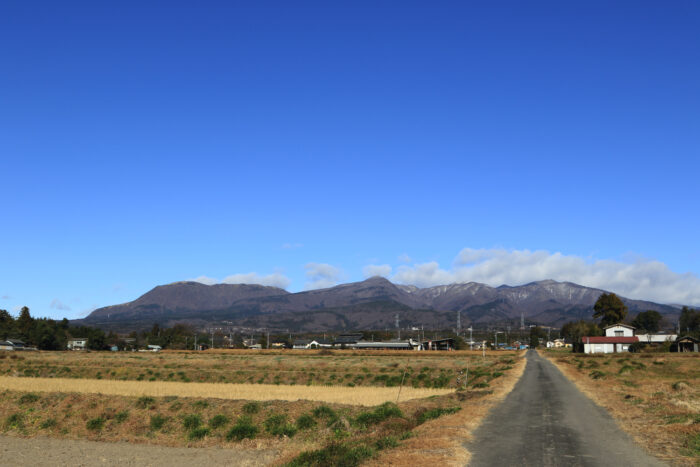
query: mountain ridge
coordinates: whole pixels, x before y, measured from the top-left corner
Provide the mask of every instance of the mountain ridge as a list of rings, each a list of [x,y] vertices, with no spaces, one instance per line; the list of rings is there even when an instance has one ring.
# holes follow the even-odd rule
[[[376,329],[393,327],[394,315],[398,313],[404,326],[426,326],[432,328],[447,328],[456,326],[456,312],[460,312],[463,325],[487,325],[493,323],[519,324],[522,315],[528,323],[557,326],[574,319],[591,319],[595,301],[605,290],[551,280],[538,281],[516,286],[503,285],[495,287],[476,282],[456,283],[423,288],[396,284],[383,277],[373,277],[363,281],[337,285],[333,287],[292,293],[280,288],[253,284],[221,284],[207,285],[192,281],[183,281],[157,286],[133,301],[101,308],[76,323],[122,330],[144,328],[156,322],[165,325],[188,322],[198,325],[226,324],[231,326],[262,327],[279,330],[310,331],[353,329]],[[632,316],[641,311],[657,310],[672,323],[680,311],[674,306],[622,297]]]

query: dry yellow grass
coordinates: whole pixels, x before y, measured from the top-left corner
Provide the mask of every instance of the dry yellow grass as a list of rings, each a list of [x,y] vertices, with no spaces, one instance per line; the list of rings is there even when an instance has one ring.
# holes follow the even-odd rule
[[[606,354],[588,355],[541,351],[540,354],[548,358],[584,393],[598,404],[608,410],[620,427],[630,435],[651,454],[673,465],[700,465],[700,455],[691,453],[686,444],[688,437],[700,437],[700,373],[700,359],[697,355],[671,354]],[[601,375],[594,380],[591,375],[597,371]]]
[[[0,376],[0,388],[15,391],[29,391],[102,394],[107,395],[136,396],[169,396],[263,401],[278,400],[292,401],[301,400],[368,406],[378,405],[388,401],[396,402],[400,389],[396,387],[354,387],[328,386],[300,386],[257,384],[191,383],[167,382],[115,381],[88,379],[54,378],[31,378]],[[448,394],[455,391],[451,389],[437,389],[402,387],[399,400],[404,401]]]
[[[468,399],[459,404],[462,408],[459,412],[425,423],[414,430],[414,437],[402,443],[402,448],[383,452],[378,458],[374,459],[367,464],[374,467],[387,466],[432,465],[455,466],[463,466],[469,462],[471,455],[464,445],[470,439],[471,435],[488,414],[491,408],[498,404],[513,388],[524,372],[526,361],[523,357],[523,351],[513,367],[501,378],[492,382],[493,392],[481,398],[475,399]]]

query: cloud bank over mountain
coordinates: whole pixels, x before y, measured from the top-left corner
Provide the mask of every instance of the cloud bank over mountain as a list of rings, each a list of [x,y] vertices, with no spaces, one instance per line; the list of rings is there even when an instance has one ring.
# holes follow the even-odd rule
[[[664,303],[676,303],[700,305],[700,278],[692,273],[681,274],[672,271],[662,262],[651,260],[638,260],[631,262],[608,260],[588,260],[579,256],[536,250],[476,249],[464,248],[457,256],[451,268],[443,270],[437,262],[431,262],[400,266],[391,278],[395,282],[423,287],[462,282],[479,282],[494,286],[503,285],[518,285],[546,279],[572,282],[586,286],[611,290],[624,296]]]
[[[255,272],[248,273],[240,273],[227,276],[221,280],[205,276],[201,276],[189,280],[208,285],[223,283],[226,284],[256,284],[277,287],[285,289],[290,285],[291,281],[288,277],[280,273],[274,273],[266,275],[262,275]]]

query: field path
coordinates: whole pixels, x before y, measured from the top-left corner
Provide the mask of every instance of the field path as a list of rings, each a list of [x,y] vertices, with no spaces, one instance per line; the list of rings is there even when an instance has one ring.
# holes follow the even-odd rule
[[[3,465],[47,467],[64,466],[114,466],[165,467],[224,466],[251,467],[271,464],[278,453],[274,450],[230,449],[212,448],[180,448],[122,443],[111,443],[80,440],[73,440],[46,438],[41,437],[28,439],[8,436],[0,436],[0,457]]]
[[[648,455],[621,430],[609,414],[583,394],[551,363],[538,355],[536,351],[530,350],[527,354],[527,364],[524,373],[513,390],[500,405],[494,408],[482,425],[477,429],[472,440],[466,447],[472,454],[470,465],[475,467],[500,465],[509,466],[660,466],[664,464]]]

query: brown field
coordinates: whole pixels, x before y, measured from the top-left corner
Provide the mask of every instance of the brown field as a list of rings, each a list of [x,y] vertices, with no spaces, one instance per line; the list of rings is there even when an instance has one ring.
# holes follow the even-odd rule
[[[479,352],[460,351],[456,352],[357,351],[291,351],[212,350],[203,352],[163,351],[159,353],[137,352],[24,352],[2,358],[5,354],[0,353],[0,375],[12,376],[76,378],[147,381],[274,384],[289,385],[375,386],[398,387],[403,379],[405,387],[438,388],[455,387],[458,374]],[[475,359],[472,365],[479,365]]]
[[[620,426],[653,454],[675,465],[700,465],[700,355],[660,353],[589,355],[555,351],[541,351],[542,355],[549,358],[585,393],[600,405],[606,408],[617,421]]]
[[[462,463],[468,456],[461,443],[499,397],[508,392],[524,368],[524,360],[515,352],[488,353],[485,359],[477,352],[288,352],[219,351],[215,352],[112,353],[18,352],[0,359],[0,431],[11,436],[31,437],[45,435],[61,438],[100,440],[163,445],[257,449],[278,452],[276,464],[307,465],[327,465],[342,461],[354,466],[365,461],[380,465],[399,465],[408,453],[416,462]],[[229,434],[243,417],[257,432],[249,439],[238,440]],[[456,380],[468,366],[470,378],[466,385]],[[307,452],[305,462],[293,461],[301,452]],[[389,405],[376,405],[391,399]],[[270,426],[277,420],[278,430]]]
[[[366,406],[373,406],[388,402],[394,402],[450,394],[455,389],[401,388],[375,387],[313,386],[300,386],[256,384],[196,383],[129,381],[114,381],[90,379],[50,378],[21,378],[9,376],[0,376],[0,388],[16,391],[61,392],[66,393],[86,393],[127,396],[147,396],[162,397],[166,396],[264,401],[276,400],[287,401],[303,400]]]

